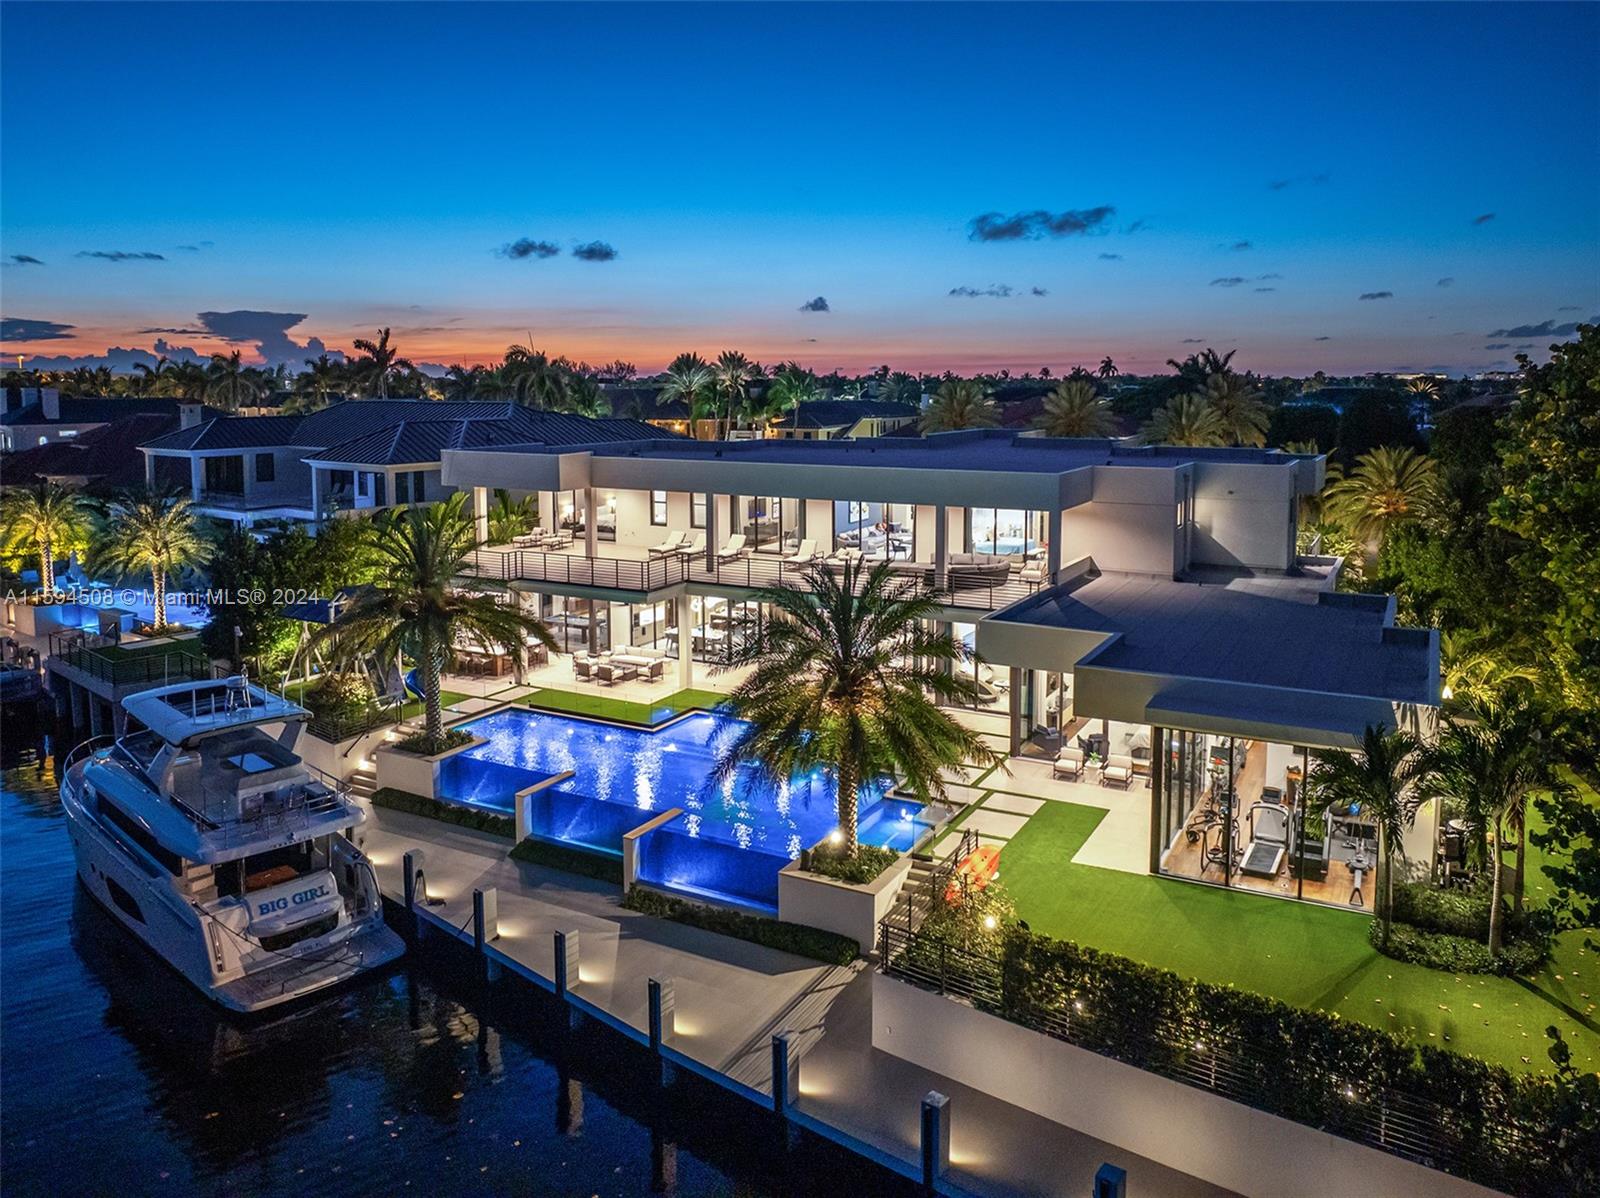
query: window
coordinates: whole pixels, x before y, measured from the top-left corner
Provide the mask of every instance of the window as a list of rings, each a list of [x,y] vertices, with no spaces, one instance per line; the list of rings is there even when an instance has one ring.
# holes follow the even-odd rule
[[[426,482],[427,472],[422,470],[412,471],[411,477],[412,481],[411,488],[413,501],[417,503],[426,502]]]
[[[111,803],[103,801],[99,805],[99,811],[106,821],[115,827],[125,841],[135,846],[153,861],[164,867],[170,874],[179,875],[183,868],[182,859],[158,843],[154,837],[125,812]]]
[[[707,528],[707,494],[693,494],[691,502],[691,527],[702,529]]]
[[[406,472],[399,472],[395,478],[395,503],[400,504],[406,504],[410,503],[409,486],[410,475]]]
[[[665,526],[668,522],[668,505],[667,492],[662,490],[651,490],[650,495],[650,524],[657,526]]]
[[[258,483],[269,483],[275,481],[275,459],[273,453],[260,453],[255,456],[255,478]]]

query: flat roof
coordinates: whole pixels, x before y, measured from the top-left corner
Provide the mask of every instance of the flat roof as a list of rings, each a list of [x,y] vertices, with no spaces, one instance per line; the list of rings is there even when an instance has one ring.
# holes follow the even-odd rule
[[[1107,572],[1060,585],[988,617],[992,620],[1101,633],[1113,638],[1083,659],[1084,666],[1289,690],[1353,696],[1429,706],[1439,704],[1435,635],[1431,630],[1394,628],[1392,601],[1385,596],[1330,593],[1325,575],[1259,575],[1217,572],[1193,582]]]
[[[812,466],[855,466],[1044,474],[1055,474],[1100,465],[1174,469],[1195,462],[1287,464],[1306,456],[1253,448],[1197,448],[1129,445],[1106,439],[1057,439],[1027,435],[1011,430],[972,430],[909,438],[868,438],[845,441],[814,441],[776,438],[746,441],[653,440],[559,447],[531,444],[484,447],[500,453],[545,453],[587,450],[597,457],[628,457],[669,461],[715,461]]]

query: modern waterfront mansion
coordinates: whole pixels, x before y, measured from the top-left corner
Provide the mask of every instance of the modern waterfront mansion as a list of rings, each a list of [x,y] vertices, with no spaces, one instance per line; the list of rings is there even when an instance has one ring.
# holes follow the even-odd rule
[[[754,593],[815,560],[884,559],[937,591],[941,616],[976,653],[981,725],[1020,769],[1047,770],[1066,793],[1089,787],[1137,833],[1118,866],[1342,905],[1371,905],[1376,829],[1360,811],[1304,816],[1301,791],[1311,749],[1355,747],[1368,726],[1429,728],[1440,698],[1437,633],[1397,627],[1392,598],[1336,592],[1339,559],[1297,556],[1297,506],[1324,485],[1324,458],[1275,450],[1136,447],[1105,440],[1061,440],[999,430],[839,441],[670,439],[641,425],[465,404],[346,403],[300,420],[363,430],[349,444],[302,453],[317,492],[277,507],[326,519],[332,469],[349,506],[385,506],[469,491],[482,542],[468,586],[490,587],[543,616],[572,660],[562,677],[596,686],[589,655],[652,656],[663,692],[701,682],[740,638],[758,636],[765,616]],[[268,442],[306,443],[276,417],[214,420],[143,447],[152,478],[161,457],[189,457],[194,485],[247,468]],[[491,492],[537,496],[541,528],[512,544],[488,545]],[[1426,809],[1407,838],[1408,855],[1429,861],[1436,827]],[[211,467],[202,458],[233,454],[240,467]]]

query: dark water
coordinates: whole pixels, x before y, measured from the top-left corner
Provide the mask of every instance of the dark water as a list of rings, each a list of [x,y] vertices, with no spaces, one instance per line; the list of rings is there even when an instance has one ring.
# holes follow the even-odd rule
[[[0,1184],[5,1194],[422,1194],[677,1195],[892,1194],[906,1192],[899,1180],[811,1136],[790,1148],[764,1113],[700,1080],[686,1077],[661,1091],[644,1052],[599,1028],[570,1033],[541,995],[451,983],[453,958],[410,959],[393,972],[269,1023],[239,1024],[222,1016],[122,930],[77,885],[44,729],[7,714],[0,726],[0,1100]]]

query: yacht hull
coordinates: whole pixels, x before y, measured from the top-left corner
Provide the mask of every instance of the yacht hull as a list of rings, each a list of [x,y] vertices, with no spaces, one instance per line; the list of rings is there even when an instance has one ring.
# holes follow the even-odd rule
[[[62,782],[61,792],[80,882],[91,896],[118,922],[209,999],[229,1011],[252,1014],[320,993],[394,961],[404,953],[404,941],[375,914],[342,929],[325,943],[292,953],[273,954],[242,972],[219,978],[213,970],[214,938],[223,935],[217,920],[207,917],[173,890],[166,875],[152,873],[144,862],[131,858],[79,801],[76,792],[79,771],[70,772]]]

